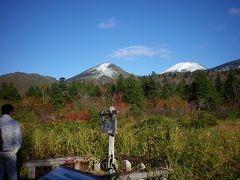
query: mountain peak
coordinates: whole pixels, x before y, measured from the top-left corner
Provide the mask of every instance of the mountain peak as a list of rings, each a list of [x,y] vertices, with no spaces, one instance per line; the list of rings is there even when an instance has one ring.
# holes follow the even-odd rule
[[[194,62],[181,62],[183,63],[178,63],[162,72],[161,74],[165,73],[178,72],[192,72],[198,70],[206,70],[206,68],[198,63]]]
[[[84,79],[102,79],[104,78],[113,79],[117,78],[120,74],[124,76],[124,77],[129,76],[129,73],[125,71],[119,67],[111,63],[107,62],[106,62],[93,67],[67,80],[72,81],[76,81]]]
[[[96,74],[96,78],[98,78],[102,76],[113,77],[115,73],[115,71],[111,69],[111,65],[113,64],[109,63],[104,63],[102,64],[101,64],[89,69],[88,71],[90,72],[94,72],[94,71],[98,72]]]

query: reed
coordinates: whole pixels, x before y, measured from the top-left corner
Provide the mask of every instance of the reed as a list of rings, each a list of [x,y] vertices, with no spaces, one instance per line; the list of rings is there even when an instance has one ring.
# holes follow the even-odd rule
[[[240,130],[239,120],[234,121],[232,126],[229,125],[230,122],[219,122],[218,126],[203,128],[188,128],[182,127],[178,120],[171,118],[157,116],[155,117],[146,117],[135,119],[121,119],[116,138],[116,157],[122,155],[126,156],[143,157],[147,159],[148,167],[156,166],[156,162],[164,162],[171,166],[174,170],[171,174],[171,179],[236,179],[240,177]],[[74,156],[95,157],[99,159],[103,159],[107,157],[108,140],[108,136],[100,132],[100,127],[93,126],[90,122],[68,122],[64,121],[55,123],[40,123],[34,121],[30,122],[23,122],[24,142],[22,150],[24,155],[25,160],[36,159],[42,159],[55,157]],[[239,127],[237,131],[236,125]],[[232,131],[230,127],[234,127]]]

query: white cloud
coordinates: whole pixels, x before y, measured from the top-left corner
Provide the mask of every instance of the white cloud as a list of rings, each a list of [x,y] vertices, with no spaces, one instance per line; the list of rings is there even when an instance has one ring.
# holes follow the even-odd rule
[[[97,26],[98,28],[107,29],[111,28],[115,28],[118,22],[115,17],[111,17],[111,18],[103,20],[100,20],[102,21],[98,23]]]
[[[233,16],[240,16],[240,8],[230,8],[228,11],[229,14]]]
[[[111,54],[110,56],[114,58],[125,58],[142,57],[149,57],[158,56],[162,58],[169,58],[171,52],[170,51],[170,50],[164,47],[158,48],[154,48],[145,46],[141,46],[137,45],[135,46],[131,46],[123,48],[121,48],[113,52],[112,56]]]

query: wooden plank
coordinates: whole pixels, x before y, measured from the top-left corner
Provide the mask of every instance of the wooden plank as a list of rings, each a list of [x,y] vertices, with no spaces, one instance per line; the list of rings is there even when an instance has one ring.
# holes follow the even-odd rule
[[[53,166],[57,164],[61,165],[65,164],[76,163],[80,161],[83,161],[83,158],[81,157],[68,157],[64,158],[57,158],[53,159],[37,160],[32,160],[25,163],[24,164],[23,166],[28,167],[38,167],[49,166]]]

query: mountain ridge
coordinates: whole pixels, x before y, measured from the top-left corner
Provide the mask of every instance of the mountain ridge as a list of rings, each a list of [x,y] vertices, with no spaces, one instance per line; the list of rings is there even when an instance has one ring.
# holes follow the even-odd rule
[[[48,76],[41,75],[36,73],[28,73],[20,72],[16,72],[14,73],[10,73],[3,75],[0,76],[0,85],[3,83],[11,84],[12,83],[18,90],[21,95],[25,94],[28,89],[32,86],[41,86],[50,85],[55,82],[57,82],[57,80],[55,78]]]
[[[238,60],[233,60],[217,66],[213,68],[208,69],[210,70],[217,71],[222,71],[233,70],[240,69],[240,59],[236,59]]]
[[[46,86],[50,85],[55,82],[59,82],[58,81],[57,79],[50,76],[41,75],[36,73],[35,73],[14,72],[16,73],[11,73],[5,74],[0,76],[0,85],[4,82],[8,84],[12,83],[18,90],[21,95],[25,95],[23,94],[32,86]],[[122,77],[127,77],[131,74],[121,68],[115,65],[116,64],[107,63],[103,63],[86,70],[81,73],[66,80],[66,82],[77,81],[85,80],[89,80],[105,82],[109,82],[109,80],[113,80],[117,78],[120,73],[124,76]],[[208,71],[213,71],[211,72],[220,71],[225,71],[229,70],[234,69],[240,70],[240,59],[230,61],[220,65],[213,68],[205,69]],[[163,75],[168,73],[161,73],[158,75]]]

